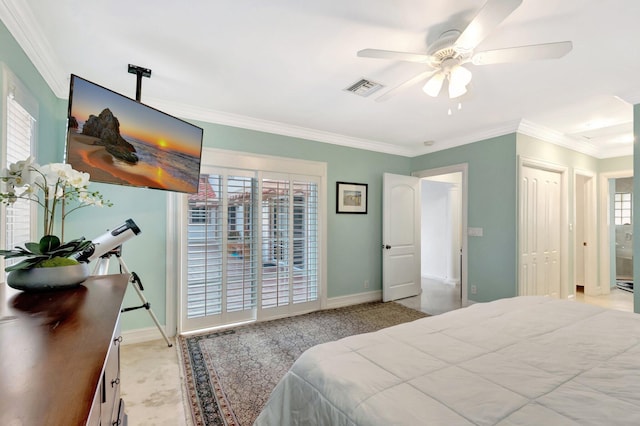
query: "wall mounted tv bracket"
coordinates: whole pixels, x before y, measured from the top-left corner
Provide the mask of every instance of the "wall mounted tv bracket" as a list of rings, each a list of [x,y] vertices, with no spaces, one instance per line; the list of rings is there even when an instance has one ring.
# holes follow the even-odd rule
[[[151,74],[151,70],[147,68],[142,67],[130,64],[128,66],[128,72],[132,74],[136,74],[137,78],[136,91],[136,101],[141,102],[141,95],[142,77],[146,77],[150,78]]]

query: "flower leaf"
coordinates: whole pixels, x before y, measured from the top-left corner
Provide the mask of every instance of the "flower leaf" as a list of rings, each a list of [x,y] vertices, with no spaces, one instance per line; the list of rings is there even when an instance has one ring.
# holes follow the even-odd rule
[[[46,255],[41,257],[33,257],[25,259],[18,263],[14,265],[9,266],[5,268],[5,271],[8,272],[15,270],[30,269],[34,267],[38,263],[46,258]]]
[[[46,235],[40,239],[39,246],[40,253],[44,254],[48,254],[60,247],[60,240],[57,236],[53,235]]]
[[[0,250],[0,256],[3,256],[8,259],[18,257],[29,256],[33,256],[33,253],[26,250],[20,247],[16,247],[16,249],[14,250]]]
[[[40,244],[35,242],[26,242],[25,245],[26,251],[29,253],[37,255],[41,255],[42,253],[41,249],[40,248]]]

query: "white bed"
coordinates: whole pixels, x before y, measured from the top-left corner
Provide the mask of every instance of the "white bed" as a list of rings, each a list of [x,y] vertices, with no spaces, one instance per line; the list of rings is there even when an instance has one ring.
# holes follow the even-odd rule
[[[600,308],[576,302],[556,300],[542,297],[517,297],[481,304],[366,334],[353,336],[311,348],[302,355],[278,384],[257,420],[256,425],[482,425],[640,425],[640,315]]]

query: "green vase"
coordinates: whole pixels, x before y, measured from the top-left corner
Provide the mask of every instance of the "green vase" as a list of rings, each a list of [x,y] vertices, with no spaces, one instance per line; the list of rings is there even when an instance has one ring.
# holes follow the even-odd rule
[[[7,275],[7,284],[12,288],[25,291],[39,291],[61,289],[78,286],[89,277],[89,267],[87,263],[81,263],[74,265],[53,267],[25,269],[12,271]]]

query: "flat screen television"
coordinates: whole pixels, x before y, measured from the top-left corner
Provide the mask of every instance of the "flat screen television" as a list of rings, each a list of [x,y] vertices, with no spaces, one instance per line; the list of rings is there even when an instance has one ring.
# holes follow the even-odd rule
[[[70,84],[66,154],[66,162],[77,170],[90,173],[90,181],[188,193],[196,193],[198,187],[202,149],[203,129],[82,78],[72,74]]]

